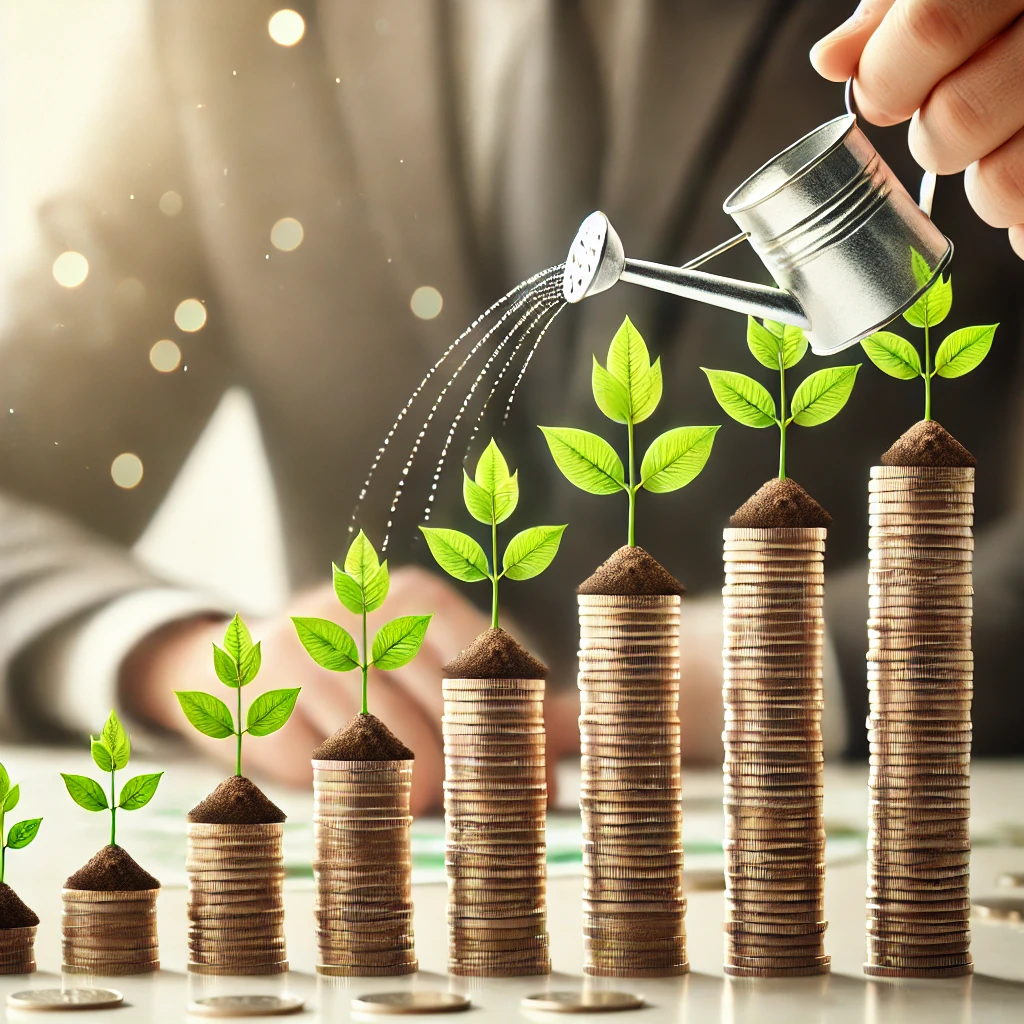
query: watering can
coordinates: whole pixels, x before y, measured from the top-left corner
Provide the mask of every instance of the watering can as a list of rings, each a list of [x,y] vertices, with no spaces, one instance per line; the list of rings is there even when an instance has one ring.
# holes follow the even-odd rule
[[[929,219],[935,177],[926,173],[917,205],[859,128],[850,104],[850,86],[847,82],[847,113],[818,127],[763,165],[731,194],[722,207],[740,229],[740,233],[679,268],[626,258],[618,235],[604,214],[597,210],[584,220],[568,252],[563,279],[563,297],[571,303],[606,290],[621,280],[747,314],[804,328],[813,353],[827,355],[854,345],[906,311],[939,276],[952,258],[953,245]],[[705,273],[693,268],[747,239],[780,287],[774,288]],[[924,273],[915,252],[922,257],[928,272]]]

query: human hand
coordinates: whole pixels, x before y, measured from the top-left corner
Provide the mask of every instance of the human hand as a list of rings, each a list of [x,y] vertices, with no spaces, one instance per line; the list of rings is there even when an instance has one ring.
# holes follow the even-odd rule
[[[1024,260],[1024,16],[1024,0],[862,0],[852,17],[813,46],[809,59],[822,77],[839,82],[854,77],[854,94],[861,113],[873,124],[884,126],[910,120],[909,148],[922,168],[941,175],[965,171],[965,188],[972,207],[988,225],[1008,229],[1011,247]]]

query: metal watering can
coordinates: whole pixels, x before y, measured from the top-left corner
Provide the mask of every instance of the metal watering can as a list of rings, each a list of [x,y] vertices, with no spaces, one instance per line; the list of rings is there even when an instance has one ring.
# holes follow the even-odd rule
[[[926,174],[921,186],[921,205],[916,204],[859,128],[850,104],[850,86],[847,82],[847,113],[818,127],[763,165],[729,196],[723,207],[741,229],[739,234],[683,266],[676,267],[626,258],[618,235],[604,214],[597,210],[584,220],[568,252],[563,279],[563,296],[572,303],[606,290],[621,280],[763,318],[767,318],[804,328],[814,354],[827,355],[852,346],[906,311],[935,280],[952,259],[953,245],[929,218],[935,176]],[[695,267],[746,239],[781,287],[773,288],[696,271]],[[912,250],[922,255],[932,274],[926,281],[914,271]]]

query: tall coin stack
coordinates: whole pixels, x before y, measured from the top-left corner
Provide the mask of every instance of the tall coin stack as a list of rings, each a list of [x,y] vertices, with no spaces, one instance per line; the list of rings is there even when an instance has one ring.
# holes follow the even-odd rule
[[[37,926],[20,926],[0,929],[0,975],[33,973],[36,969],[34,942]]]
[[[822,816],[823,741],[821,737],[824,566],[825,528],[729,528],[724,531],[724,653],[725,757],[726,871],[725,974],[742,977],[779,977],[824,974],[830,970],[830,958],[824,953],[824,832]]]
[[[318,974],[341,976],[380,976],[412,973],[418,969],[413,936],[413,907],[411,899],[410,800],[413,760],[313,760],[316,913],[319,953]]]
[[[160,890],[114,891],[66,889],[62,890],[63,900],[62,926],[63,944],[63,971],[69,973],[103,975],[128,975],[148,973],[159,969],[159,948],[157,930],[156,900]]]
[[[583,825],[585,970],[586,975],[648,977],[682,974],[688,972],[682,880],[683,856],[681,825],[680,728],[678,713],[680,596],[579,594],[580,642],[578,683],[581,693],[581,809]]]
[[[187,869],[189,884],[189,972],[211,975],[260,975],[282,973],[288,970],[284,932],[282,824],[219,824],[188,822]]]
[[[881,466],[872,468],[870,484],[870,605],[868,662],[870,771],[867,974],[878,977],[951,977],[972,973],[969,924],[969,779],[973,661],[971,645],[974,468]]]
[[[444,786],[448,890],[449,972],[467,976],[518,976],[550,973],[550,962],[546,915],[546,787],[543,707],[544,679],[447,679],[443,680],[444,709],[443,728],[446,775]]]

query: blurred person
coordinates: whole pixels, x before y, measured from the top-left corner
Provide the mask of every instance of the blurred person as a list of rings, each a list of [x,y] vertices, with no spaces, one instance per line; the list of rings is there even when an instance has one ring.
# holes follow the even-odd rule
[[[125,69],[120,96],[94,132],[94,156],[41,211],[50,257],[71,249],[88,257],[90,274],[80,288],[60,289],[46,264],[22,269],[3,350],[2,398],[13,409],[1,448],[0,613],[7,727],[29,737],[83,731],[104,715],[113,691],[137,723],[188,733],[171,690],[213,683],[209,653],[230,609],[155,577],[129,555],[226,388],[239,383],[253,396],[279,498],[294,592],[287,613],[345,619],[327,579],[347,546],[347,517],[372,456],[421,375],[473,317],[518,281],[561,260],[582,217],[603,208],[635,255],[678,263],[733,233],[720,203],[752,170],[804,133],[842,112],[842,90],[815,75],[804,54],[835,25],[831,6],[808,0],[724,0],[709,6],[662,0],[364,0],[294,3],[305,32],[293,46],[277,45],[267,30],[278,5],[257,0],[153,0],[149,36]],[[563,314],[537,355],[500,442],[521,472],[524,521],[570,523],[553,571],[506,594],[515,628],[553,667],[547,713],[552,758],[575,747],[575,586],[621,543],[621,508],[576,492],[551,464],[537,422],[601,429],[590,395],[590,364],[627,312],[663,360],[666,397],[649,428],[723,420],[697,365],[745,368],[744,321],[735,314],[624,285]],[[813,61],[829,79],[857,75],[856,97],[869,121],[891,125],[914,115],[910,145],[924,166],[946,173],[966,165],[969,201],[1021,249],[1020,84],[1021,2],[962,5],[934,0],[863,3],[852,21],[817,45]],[[979,457],[975,733],[979,753],[1020,752],[1021,702],[1010,689],[1021,650],[1017,626],[1024,602],[1024,521],[1021,517],[1021,264],[954,185],[940,183],[933,216],[956,245],[953,326],[1002,320],[993,351],[980,369],[937,395],[939,418]],[[829,539],[830,686],[831,746],[862,750],[867,467],[916,419],[918,395],[866,366],[845,415],[792,441],[792,472],[835,516]],[[704,474],[682,493],[639,503],[638,540],[690,587],[681,635],[683,752],[695,762],[720,757],[721,682],[720,531],[729,514],[773,472],[773,440],[725,425]],[[431,571],[412,565],[396,572],[387,615],[436,611],[423,654],[404,670],[372,680],[374,709],[417,752],[416,807],[437,806],[443,769],[439,723],[441,666],[488,623],[467,596]],[[358,710],[356,685],[314,666],[284,613],[252,626],[265,651],[261,685],[302,685],[298,709],[286,729],[252,748],[254,770],[297,784],[308,780],[310,749]],[[410,476],[390,552],[391,560],[430,562],[414,534],[434,459],[428,452]],[[378,545],[401,459],[384,462],[361,522]],[[868,132],[911,192],[920,174],[900,129]],[[112,456],[128,450],[144,459],[144,483],[119,491],[108,477]],[[766,272],[746,246],[720,257],[716,271],[764,281]],[[188,372],[156,373],[147,354],[160,337],[180,344]],[[440,493],[433,522],[460,524],[458,472],[454,466]],[[962,86],[1004,81],[968,124],[956,102]],[[285,253],[269,246],[270,227],[285,216],[303,224],[301,245]],[[409,296],[427,284],[444,298],[439,316],[417,319]],[[172,315],[184,298],[201,300],[200,330],[178,329]],[[117,285],[132,278],[145,292],[133,303]]]

